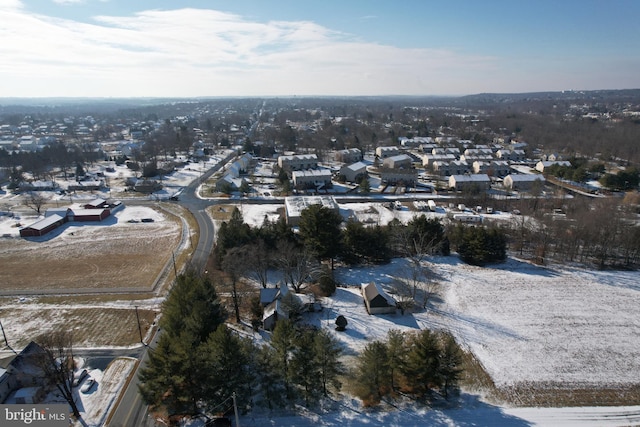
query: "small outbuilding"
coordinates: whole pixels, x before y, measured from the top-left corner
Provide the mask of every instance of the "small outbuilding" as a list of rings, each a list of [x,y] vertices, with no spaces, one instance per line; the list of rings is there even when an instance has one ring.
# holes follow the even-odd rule
[[[375,314],[394,314],[396,311],[396,303],[395,299],[385,293],[383,289],[375,282],[368,283],[363,283],[361,286],[362,293],[367,311],[370,315]]]

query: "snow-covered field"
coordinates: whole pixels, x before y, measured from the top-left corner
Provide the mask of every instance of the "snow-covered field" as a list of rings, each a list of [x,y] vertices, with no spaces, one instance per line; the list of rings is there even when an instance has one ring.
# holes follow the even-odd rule
[[[382,338],[388,329],[440,328],[449,330],[478,357],[499,387],[525,382],[540,383],[561,383],[567,387],[636,384],[640,382],[640,274],[636,272],[599,272],[567,267],[541,267],[511,258],[506,263],[482,268],[465,265],[454,256],[430,258],[427,264],[441,283],[440,299],[434,299],[425,312],[390,315],[367,316],[357,286],[338,289],[337,295],[325,302],[329,309],[323,314],[331,324],[337,314],[344,314],[350,321],[345,345],[356,351],[372,339]],[[405,260],[398,259],[387,265],[373,268],[338,268],[336,277],[341,283],[353,285],[375,280],[389,286],[394,278],[409,268]]]

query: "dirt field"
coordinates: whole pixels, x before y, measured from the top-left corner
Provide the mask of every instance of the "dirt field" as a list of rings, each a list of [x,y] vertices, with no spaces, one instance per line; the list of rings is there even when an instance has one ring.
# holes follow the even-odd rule
[[[119,347],[137,345],[140,341],[140,333],[138,329],[135,308],[131,306],[115,307],[86,307],[55,305],[25,304],[21,306],[0,309],[0,315],[10,346],[16,349],[21,349],[41,334],[57,330],[73,331],[74,347]],[[142,334],[144,338],[153,324],[159,311],[159,306],[154,308],[139,308],[138,313]]]
[[[30,293],[39,291],[50,292],[56,291],[73,293],[102,290],[107,291],[143,289],[150,290],[154,281],[176,249],[181,237],[180,218],[145,207],[125,207],[122,211],[100,223],[67,224],[45,236],[31,239],[0,239],[0,292],[23,291]],[[154,222],[128,222],[129,220],[140,221],[141,218],[152,218]]]

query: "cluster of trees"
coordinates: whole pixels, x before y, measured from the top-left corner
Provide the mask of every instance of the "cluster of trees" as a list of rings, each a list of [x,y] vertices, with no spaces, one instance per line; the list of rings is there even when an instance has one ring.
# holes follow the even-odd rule
[[[565,199],[560,214],[553,213],[553,209],[558,207],[555,201],[543,199],[537,201],[532,199],[520,204],[523,215],[514,218],[512,223],[504,227],[503,231],[507,234],[511,249],[523,256],[531,258],[541,264],[551,259],[561,262],[579,262],[585,264],[592,264],[601,269],[608,268],[636,268],[640,263],[640,227],[637,223],[637,208],[640,200],[630,192],[624,200],[606,199],[587,200],[583,198]],[[536,205],[536,209],[531,208]]]
[[[615,190],[622,191],[627,191],[637,189],[640,182],[640,172],[637,168],[631,167],[624,170],[619,171],[615,174],[604,174],[599,181],[604,187]]]
[[[461,260],[469,264],[481,266],[491,263],[501,262],[506,259],[507,238],[504,232],[496,227],[489,227],[465,226],[460,223],[450,228],[449,233],[452,244],[456,247]]]
[[[29,152],[16,152],[10,153],[0,148],[0,168],[6,168],[9,172],[9,188],[17,188],[21,183],[26,181],[25,174],[30,174],[35,180],[48,180],[55,181],[57,174],[62,173],[65,177],[79,166],[91,164],[99,160],[102,156],[93,144],[66,144],[62,142],[58,142],[45,146],[41,151]]]
[[[327,331],[298,327],[287,321],[279,322],[269,344],[259,345],[243,337],[223,323],[226,317],[211,281],[191,271],[179,276],[163,306],[163,316],[160,321],[162,332],[156,348],[150,351],[149,363],[140,372],[140,391],[144,401],[157,411],[165,414],[169,419],[204,413],[211,414],[230,411],[234,392],[239,408],[246,410],[253,404],[259,404],[272,408],[302,403],[311,405],[341,386],[339,378],[344,370],[340,361],[341,350],[335,339]]]
[[[392,396],[399,392],[410,395],[419,400],[426,400],[439,391],[446,397],[457,391],[462,370],[462,353],[454,338],[446,332],[434,332],[426,329],[413,333],[403,333],[397,330],[390,330],[385,341],[376,340],[368,344],[358,357],[354,375],[356,392],[366,405],[375,405],[388,396]]]

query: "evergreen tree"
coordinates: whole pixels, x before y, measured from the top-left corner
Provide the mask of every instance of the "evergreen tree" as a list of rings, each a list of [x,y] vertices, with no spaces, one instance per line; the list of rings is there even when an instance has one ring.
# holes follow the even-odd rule
[[[300,234],[303,240],[306,249],[320,260],[325,259],[331,259],[333,268],[333,258],[339,254],[342,236],[340,226],[342,218],[338,212],[318,204],[310,206],[302,211],[299,226]]]
[[[258,402],[269,409],[273,409],[285,406],[286,402],[283,397],[286,396],[285,381],[281,375],[280,360],[275,349],[269,346],[262,346],[255,354],[255,361],[258,368],[256,373],[257,377],[256,379],[262,400]]]
[[[316,401],[322,391],[320,370],[316,358],[314,343],[315,330],[305,329],[298,332],[295,336],[293,349],[291,353],[291,362],[290,369],[292,381],[300,388],[305,401],[305,405],[307,406]]]
[[[218,298],[217,293],[209,278],[200,277],[195,271],[189,271],[177,277],[176,282],[169,295],[163,304],[163,315],[160,321],[160,325],[169,336],[177,336],[186,330],[193,334],[198,343],[206,340],[210,333],[216,330],[218,326],[224,322],[226,316]]]
[[[271,338],[271,344],[275,351],[275,368],[284,385],[285,393],[287,399],[291,399],[293,395],[291,388],[291,379],[292,375],[291,364],[292,352],[294,348],[295,335],[296,333],[293,323],[284,319],[277,322]]]
[[[425,329],[416,334],[409,342],[408,351],[406,358],[406,363],[403,369],[407,384],[411,392],[420,397],[425,397],[431,388],[440,386],[441,380],[439,375],[440,349],[438,340],[436,334],[430,331]]]
[[[330,386],[339,391],[341,387],[339,376],[344,373],[344,368],[339,358],[342,353],[342,349],[336,339],[325,330],[316,331],[313,344],[315,353],[314,360],[318,368],[322,392],[325,397],[329,395],[328,387]]]
[[[462,356],[459,348],[453,336],[448,333],[441,333],[442,349],[439,364],[439,374],[442,386],[442,390],[446,399],[448,396],[450,391],[457,390],[459,378],[462,372]]]
[[[388,330],[387,339],[387,354],[388,364],[390,372],[391,388],[394,389],[399,384],[396,380],[400,375],[405,364],[406,352],[404,334],[398,330],[394,329]]]
[[[239,337],[230,329],[222,324],[210,337],[202,349],[203,355],[206,361],[205,368],[200,374],[206,377],[204,396],[204,401],[210,412],[221,411],[218,405],[230,399],[235,391],[237,400],[240,404],[250,402],[252,393],[253,372],[254,368],[250,362],[250,355],[254,350],[252,345]]]
[[[140,373],[140,392],[145,402],[155,408],[164,407],[169,414],[195,414],[199,412],[199,404],[206,396],[206,385],[209,380],[206,375],[206,353],[203,349],[208,338],[223,323],[225,316],[220,304],[215,290],[210,281],[199,276],[192,270],[176,278],[176,283],[163,305],[163,316],[160,321],[160,325],[164,330],[156,348],[149,353],[149,361]]]
[[[391,373],[388,361],[387,351],[387,347],[385,343],[377,340],[366,345],[359,357],[358,357],[355,375],[357,386],[357,393],[366,405],[371,405],[379,403],[381,398],[391,391]]]

